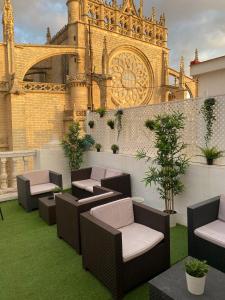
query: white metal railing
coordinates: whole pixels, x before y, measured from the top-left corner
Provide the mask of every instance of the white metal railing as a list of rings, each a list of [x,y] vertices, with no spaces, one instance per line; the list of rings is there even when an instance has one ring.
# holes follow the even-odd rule
[[[16,191],[16,176],[20,173],[33,169],[34,159],[36,155],[36,151],[24,150],[26,151],[14,151],[0,152],[0,194],[5,194],[7,193]]]

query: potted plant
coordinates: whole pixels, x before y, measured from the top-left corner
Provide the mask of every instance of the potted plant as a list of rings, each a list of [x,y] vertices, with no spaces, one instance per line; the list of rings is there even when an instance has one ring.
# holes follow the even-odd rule
[[[117,154],[117,153],[119,150],[119,146],[115,144],[114,143],[111,147],[111,149],[113,152],[113,154]]]
[[[207,147],[203,148],[200,148],[200,149],[202,153],[202,155],[199,155],[205,157],[208,165],[212,165],[214,164],[214,160],[219,158],[223,157],[223,155],[224,151],[220,151],[215,147]]]
[[[68,132],[62,142],[63,150],[64,148],[65,155],[69,160],[69,165],[71,169],[71,170],[75,170],[80,169],[83,159],[84,152],[89,150],[95,143],[94,139],[89,135],[86,135],[82,136],[81,133],[81,129],[79,123],[80,122],[73,122],[70,126]]]
[[[176,213],[174,199],[176,195],[180,194],[184,190],[184,186],[181,180],[181,176],[184,175],[189,165],[189,161],[184,153],[186,147],[181,138],[181,132],[184,127],[184,121],[185,119],[182,113],[175,112],[171,114],[165,114],[156,116],[154,120],[148,120],[144,123],[147,128],[155,133],[155,147],[157,151],[156,159],[152,160],[152,164],[149,168],[145,175],[144,181],[146,185],[150,185],[153,183],[157,185],[157,189],[161,197],[165,202],[165,212],[170,215],[170,223],[171,227],[176,226]],[[137,152],[137,159],[146,159],[146,163],[150,161],[150,157],[148,157],[146,152],[144,150]]]
[[[95,144],[95,147],[98,153],[99,151],[100,153],[102,146],[101,144]]]
[[[115,128],[115,124],[114,120],[110,120],[112,119],[108,120],[107,125],[113,130]]]
[[[96,111],[96,113],[98,113],[101,119],[102,118],[103,118],[106,113],[106,109],[101,107],[102,108],[98,108]]]
[[[208,272],[208,266],[206,262],[207,261],[201,261],[197,259],[189,259],[185,264],[186,274],[187,286],[188,290],[191,294],[198,295],[203,295],[205,288],[206,276]]]
[[[91,122],[90,120],[88,124],[91,129],[94,128],[94,124],[95,124],[93,120],[91,120]]]
[[[209,98],[205,100],[203,105],[202,106],[200,112],[202,113],[206,126],[206,132],[204,137],[205,141],[206,147],[208,146],[211,139],[213,135],[213,125],[215,120],[216,122],[215,108],[216,102],[215,98]]]
[[[115,114],[115,122],[117,126],[117,130],[118,134],[117,139],[118,140],[122,130],[122,117],[124,113],[122,109],[119,109]]]

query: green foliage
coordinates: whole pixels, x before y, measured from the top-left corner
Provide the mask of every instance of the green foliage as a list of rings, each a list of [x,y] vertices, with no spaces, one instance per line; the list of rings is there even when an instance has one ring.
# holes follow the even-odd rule
[[[208,98],[210,99],[206,99],[202,107],[201,108],[201,112],[206,123],[206,133],[204,137],[206,145],[206,147],[207,147],[212,137],[213,133],[213,125],[214,121],[216,121],[215,111],[215,107],[216,101],[214,98]]]
[[[174,212],[174,196],[179,194],[183,191],[184,187],[180,177],[181,175],[185,174],[187,168],[189,164],[189,161],[183,151],[187,147],[182,141],[180,132],[184,127],[184,117],[182,113],[176,112],[172,114],[157,115],[154,120],[148,120],[145,124],[145,126],[155,133],[156,138],[155,141],[155,147],[157,150],[157,155],[153,162],[156,166],[150,166],[144,179],[146,185],[156,184],[161,197],[165,202],[166,211],[170,213]],[[143,150],[138,152],[136,157],[139,159],[150,159]]]
[[[212,148],[206,147],[204,148],[200,148],[201,152],[202,152],[202,156],[206,158],[207,159],[213,159],[211,160],[217,159],[223,157],[223,155],[224,151],[221,151],[219,150],[215,147],[210,147]]]
[[[118,134],[117,139],[118,140],[122,130],[122,117],[124,113],[123,110],[119,109],[115,114],[115,122],[117,126],[117,130]]]
[[[100,117],[100,118],[104,117],[106,113],[106,109],[104,108],[98,108],[96,111],[96,113],[98,113]]]
[[[95,124],[93,120],[91,120],[91,122],[90,120],[88,124],[90,128],[94,128],[94,124]]]
[[[114,143],[111,147],[111,149],[114,153],[115,152],[119,151],[119,146],[115,144]]]
[[[193,259],[189,260],[185,263],[185,267],[186,271],[189,275],[197,278],[201,278],[205,276],[208,272],[209,268],[206,261],[201,261],[197,259]]]
[[[96,151],[97,150],[99,150],[100,151],[102,147],[102,145],[100,144],[95,144]]]
[[[111,119],[107,121],[107,125],[113,130],[115,127],[115,121]]]
[[[71,170],[75,170],[80,168],[83,161],[83,155],[85,151],[89,150],[92,145],[94,145],[95,141],[93,139],[90,135],[86,135],[82,137],[80,137],[80,130],[81,132],[80,126],[78,122],[75,122],[70,125],[69,130],[64,139],[62,143],[66,157],[70,158],[69,159],[69,163]]]

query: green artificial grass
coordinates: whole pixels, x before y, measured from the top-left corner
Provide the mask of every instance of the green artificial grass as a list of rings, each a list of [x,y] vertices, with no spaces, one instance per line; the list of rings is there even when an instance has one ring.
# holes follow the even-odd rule
[[[78,300],[110,300],[111,296],[108,290],[97,280],[90,273],[83,270],[81,258],[68,244],[57,238],[56,231],[56,226],[48,226],[39,216],[37,211],[30,213],[26,213],[18,204],[16,200],[1,204],[5,219],[2,223],[0,219],[0,300]],[[182,226],[178,226],[171,230],[171,262],[174,263],[187,256],[187,229]],[[149,299],[148,290],[148,285],[145,284],[130,292],[125,298],[125,300],[145,300]]]

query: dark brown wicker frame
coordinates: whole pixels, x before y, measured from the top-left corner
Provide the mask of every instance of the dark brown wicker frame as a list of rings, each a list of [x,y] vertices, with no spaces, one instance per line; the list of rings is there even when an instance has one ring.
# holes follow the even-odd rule
[[[32,211],[33,210],[38,209],[38,199],[42,197],[46,197],[47,196],[52,195],[52,192],[44,193],[36,195],[31,195],[30,188],[30,181],[22,175],[18,175],[17,178],[17,182],[18,200],[19,204],[28,212]],[[49,171],[50,182],[55,184],[56,185],[61,188],[63,187],[62,180],[62,175],[52,171]]]
[[[81,215],[81,233],[82,241],[83,267],[91,272],[108,287],[115,299],[121,299],[127,291],[142,283],[147,281],[170,267],[170,239],[169,216],[166,214],[142,204],[134,203],[134,212],[135,222],[142,224],[163,233],[165,237],[163,241],[157,245],[152,249],[144,254],[128,262],[124,263],[122,257],[122,236],[121,232],[102,222],[91,216],[89,212],[87,212]]]
[[[131,197],[131,179],[129,174],[124,174],[101,180],[101,186],[121,193],[126,197]],[[71,182],[76,181],[84,180],[86,179],[90,179],[91,175],[92,168],[83,168],[85,169],[76,170],[71,172]],[[93,193],[84,190],[79,188],[72,185],[72,194],[76,197],[80,199],[93,196]]]
[[[59,238],[61,238],[71,245],[77,252],[77,253],[81,254],[81,248],[80,225],[80,214],[87,211],[96,206],[102,205],[122,198],[122,194],[118,192],[113,192],[112,196],[107,195],[99,200],[95,199],[88,203],[78,203],[77,201],[78,199],[73,196],[69,194],[56,195],[56,209],[57,229],[57,233]],[[94,194],[97,195],[103,194],[112,191],[105,188],[99,187],[94,187]]]
[[[198,228],[214,221],[218,219],[220,196],[213,198],[195,205],[188,207],[187,213],[188,215],[188,249],[189,255],[202,260],[207,260],[208,264],[217,269],[225,273],[225,250],[224,248],[214,244],[199,237],[194,234],[194,230]]]

